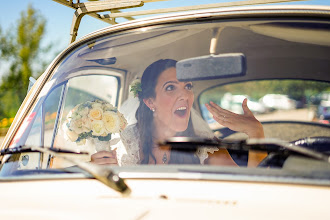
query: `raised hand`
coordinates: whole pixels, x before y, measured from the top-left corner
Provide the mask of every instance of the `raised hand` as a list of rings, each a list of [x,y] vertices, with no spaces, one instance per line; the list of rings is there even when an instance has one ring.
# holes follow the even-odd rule
[[[213,102],[210,102],[210,104],[204,104],[213,116],[214,119],[220,124],[227,127],[232,130],[245,133],[246,134],[251,138],[264,138],[264,133],[263,128],[260,122],[255,118],[253,114],[250,110],[247,105],[247,99],[245,98],[242,104],[242,106],[244,113],[242,115],[231,112],[222,108]]]
[[[116,165],[118,164],[117,160],[116,151],[114,150],[110,152],[108,151],[100,151],[96,153],[91,156],[91,162],[96,164],[103,165],[110,165],[108,164]]]

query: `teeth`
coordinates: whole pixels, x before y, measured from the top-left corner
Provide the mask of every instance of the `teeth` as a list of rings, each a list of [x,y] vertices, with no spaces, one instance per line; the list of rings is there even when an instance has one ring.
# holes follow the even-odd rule
[[[176,110],[186,110],[188,108],[184,107],[181,107]]]

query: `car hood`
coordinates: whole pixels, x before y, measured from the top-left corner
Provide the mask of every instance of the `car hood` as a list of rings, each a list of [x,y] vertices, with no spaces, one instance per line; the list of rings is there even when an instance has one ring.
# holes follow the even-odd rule
[[[31,181],[0,183],[1,195],[1,205],[0,209],[1,219],[17,219],[21,217],[25,219],[105,219],[217,219],[244,219],[249,218],[264,219],[267,215],[267,219],[298,219],[308,219],[320,217],[325,218],[330,217],[327,207],[329,203],[330,193],[329,187],[294,185],[250,183],[244,183],[232,181],[188,181],[166,180],[128,180],[127,184],[132,188],[132,196],[124,197],[93,179],[77,179],[73,180],[55,180]],[[316,201],[318,205],[314,206]]]

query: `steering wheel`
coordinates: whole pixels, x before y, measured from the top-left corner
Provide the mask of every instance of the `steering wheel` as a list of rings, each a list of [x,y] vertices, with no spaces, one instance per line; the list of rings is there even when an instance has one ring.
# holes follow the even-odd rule
[[[296,140],[291,142],[291,143],[295,145],[304,147],[309,149],[312,150],[323,153],[328,154],[330,153],[330,137],[322,136],[318,137],[308,137]],[[282,167],[284,162],[290,155],[285,155],[278,153],[271,153],[259,163],[258,167]]]

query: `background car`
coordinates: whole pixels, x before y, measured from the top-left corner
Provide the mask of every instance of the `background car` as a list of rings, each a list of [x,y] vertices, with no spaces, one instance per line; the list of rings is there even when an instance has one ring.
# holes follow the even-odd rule
[[[294,219],[329,218],[328,205],[330,201],[329,153],[330,149],[330,126],[313,120],[314,109],[308,105],[298,110],[288,97],[302,97],[315,95],[329,90],[330,37],[330,7],[310,6],[273,6],[218,8],[190,11],[131,21],[111,26],[92,33],[74,42],[61,52],[38,79],[30,90],[1,146],[0,165],[0,219],[20,218],[89,219],[187,219],[241,219],[249,218]],[[156,60],[168,58],[179,61],[176,67],[195,68],[177,71],[177,78],[193,83],[194,103],[193,108],[200,120],[206,114],[204,104],[217,99],[222,106],[224,94],[245,94],[255,100],[280,97],[281,101],[271,106],[284,111],[265,112],[256,116],[264,127],[265,139],[247,139],[245,134],[233,131],[210,119],[200,124],[207,126],[193,137],[174,137],[159,143],[194,156],[196,152],[215,147],[228,151],[238,166],[223,166],[203,164],[180,164],[160,165],[134,164],[125,166],[97,165],[90,163],[92,155],[100,145],[89,132],[79,132],[79,138],[72,138],[72,131],[81,131],[83,122],[70,124],[73,119],[81,119],[89,105],[104,106],[114,114],[120,112],[127,117],[123,107],[127,100],[134,99],[130,85],[141,76],[146,67]],[[256,167],[249,166],[248,159],[255,150],[267,153],[267,157]],[[77,6],[76,19],[80,22],[79,12],[94,13],[95,3],[68,6]],[[118,143],[120,135],[116,133],[104,135],[100,132],[109,148]],[[203,131],[212,131],[212,138],[203,137]],[[116,148],[117,152],[126,150],[126,156],[131,153],[124,148]],[[109,19],[110,15],[97,16]],[[127,111],[136,111],[128,106]],[[241,100],[242,96],[233,96]]]
[[[330,100],[322,100],[319,106],[318,107],[318,114],[320,121],[321,119],[323,123],[329,123],[330,117]]]
[[[310,98],[310,102],[315,105],[319,105],[322,100],[330,100],[330,92],[326,91],[327,92],[322,92],[318,94],[314,95],[313,94]]]
[[[233,95],[230,93],[225,93],[221,100],[221,107],[239,114],[243,114],[242,103],[245,98],[247,98],[248,99],[247,104],[250,110],[255,114],[261,114],[267,112],[267,109],[264,104],[254,100],[252,100],[252,98],[246,95]]]
[[[262,103],[267,107],[271,109],[278,110],[288,110],[296,108],[296,104],[295,100],[291,99],[286,95],[280,94],[267,94],[261,98],[260,101]]]

